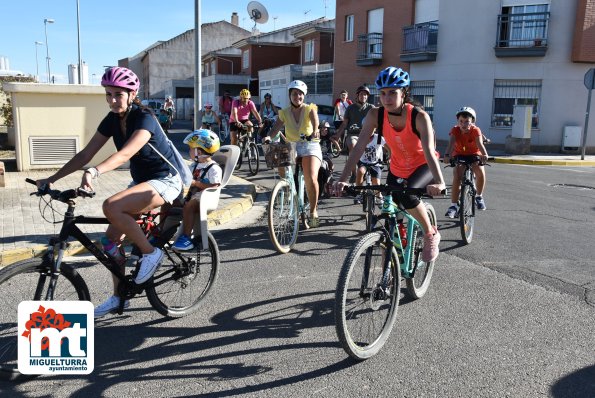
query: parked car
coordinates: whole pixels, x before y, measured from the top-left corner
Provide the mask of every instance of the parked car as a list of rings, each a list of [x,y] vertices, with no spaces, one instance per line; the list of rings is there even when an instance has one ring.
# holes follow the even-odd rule
[[[331,130],[334,130],[333,119],[334,112],[334,108],[332,106],[324,105],[317,104],[319,121],[321,123],[325,121],[327,121],[331,127]]]

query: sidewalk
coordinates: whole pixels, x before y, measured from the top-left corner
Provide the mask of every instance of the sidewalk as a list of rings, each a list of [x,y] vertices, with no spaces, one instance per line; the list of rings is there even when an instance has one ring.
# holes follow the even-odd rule
[[[25,182],[25,178],[38,179],[49,175],[51,171],[32,171],[28,172],[9,172],[5,173],[6,187],[0,189],[0,200],[2,211],[0,217],[0,267],[28,258],[41,255],[45,249],[50,236],[58,233],[61,223],[53,224],[44,220],[40,214],[40,206],[46,219],[52,220],[53,214],[49,207],[37,197],[28,195],[35,190],[33,186]],[[256,194],[255,186],[251,183],[233,175],[229,183],[222,191],[218,209],[209,214],[209,226],[221,225],[241,215],[251,208]],[[562,166],[595,166],[595,155],[587,155],[583,161],[580,155],[548,154],[508,155],[502,151],[492,150],[490,154],[490,161],[496,163]],[[127,186],[130,180],[129,170],[117,170],[107,174],[98,180],[96,189],[97,197],[78,201],[77,214],[89,216],[102,216],[101,204],[104,199],[120,191],[123,186]],[[80,182],[81,173],[74,173],[55,184],[57,189],[75,188]],[[88,225],[82,227],[83,231],[90,234],[92,239],[98,241],[105,229],[105,225]],[[83,249],[77,242],[69,250],[69,254],[75,254]],[[51,203],[62,214],[66,207],[58,202]],[[54,214],[57,222],[62,220],[61,214]]]
[[[66,208],[62,202],[52,202],[52,206],[58,211],[54,214],[46,203],[42,201],[36,196],[29,195],[36,190],[34,186],[25,182],[25,177],[35,180],[49,175],[52,171],[30,171],[28,172],[9,172],[5,174],[6,187],[0,189],[0,200],[2,211],[0,217],[0,267],[25,259],[41,255],[46,248],[49,237],[58,233],[61,226],[62,215]],[[223,224],[242,214],[251,208],[256,192],[255,185],[233,175],[228,185],[222,189],[218,209],[209,214],[209,227]],[[77,203],[76,214],[88,216],[103,216],[101,205],[106,198],[118,192],[130,183],[130,174],[128,170],[115,170],[97,180],[96,197],[92,199],[79,199]],[[63,190],[76,187],[80,184],[81,172],[77,172],[55,183],[55,188]],[[90,234],[91,240],[98,241],[105,230],[106,224],[80,226],[83,231]],[[69,249],[70,256],[85,249],[76,241]],[[50,221],[55,220],[57,224],[46,221],[40,213],[40,207],[45,218]]]

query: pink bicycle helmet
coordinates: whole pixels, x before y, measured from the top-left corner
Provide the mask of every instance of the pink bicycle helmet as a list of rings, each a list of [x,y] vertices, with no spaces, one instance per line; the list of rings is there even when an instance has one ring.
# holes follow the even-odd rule
[[[140,83],[138,78],[134,72],[129,69],[122,67],[111,67],[106,71],[102,77],[101,84],[103,87],[108,86],[119,87],[138,92],[140,87]]]

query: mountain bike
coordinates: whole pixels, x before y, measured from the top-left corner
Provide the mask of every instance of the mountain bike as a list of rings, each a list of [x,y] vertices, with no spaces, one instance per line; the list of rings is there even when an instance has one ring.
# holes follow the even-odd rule
[[[284,172],[272,191],[267,210],[267,215],[270,239],[277,251],[281,253],[288,253],[292,248],[297,240],[300,218],[305,229],[309,229],[309,221],[308,217],[310,205],[306,194],[304,177],[300,157],[295,161],[294,148],[288,143],[271,143],[265,147],[265,158],[269,167],[284,167]]]
[[[133,282],[139,267],[138,261],[132,260],[134,268],[130,274],[122,273],[120,265],[95,244],[77,225],[110,224],[106,218],[75,215],[76,198],[93,198],[95,193],[78,188],[62,191],[45,188],[32,193],[44,201],[46,194],[51,199],[47,204],[53,212],[52,199],[67,204],[59,235],[50,238],[47,250],[42,257],[25,260],[10,265],[0,270],[0,380],[14,380],[23,376],[17,371],[18,303],[27,300],[56,301],[79,300],[91,301],[91,297],[86,282],[74,266],[63,261],[70,237],[77,240],[104,266],[120,280],[118,292],[121,299],[118,313],[122,314],[125,301],[145,292],[152,307],[162,315],[170,317],[181,317],[194,313],[211,290],[217,278],[220,261],[218,245],[213,236],[208,232],[208,247],[202,249],[202,240],[200,236],[195,239],[195,251],[177,252],[172,249],[173,239],[181,221],[181,208],[173,208],[159,212],[148,212],[137,222],[154,246],[161,248],[164,254],[161,266],[146,283],[139,285]],[[26,179],[28,183],[35,184],[34,180]]]
[[[465,168],[461,182],[458,202],[459,208],[458,214],[460,223],[459,224],[461,236],[464,242],[467,244],[471,243],[474,233],[474,225],[476,209],[476,205],[475,201],[476,191],[475,175],[472,170],[472,166],[475,162],[483,165],[480,156],[467,156],[463,157],[455,156],[447,167],[457,167],[457,165],[463,165]]]
[[[250,174],[254,176],[259,172],[259,154],[254,131],[254,127],[243,123],[238,138],[238,145],[240,148],[240,155],[235,169],[239,170],[242,164],[243,158],[247,158]]]
[[[385,185],[349,186],[346,192],[370,189],[382,192],[384,196],[381,214],[375,217],[381,227],[363,236],[349,252],[343,263],[336,288],[335,311],[335,326],[340,343],[348,355],[358,360],[365,360],[377,354],[386,342],[396,321],[401,287],[401,276],[405,279],[408,295],[417,300],[425,295],[429,287],[434,268],[434,261],[427,263],[421,259],[424,243],[423,237],[424,233],[419,223],[404,209],[392,202],[392,193],[399,191],[408,194],[424,196],[424,190]],[[432,205],[423,202],[432,225],[436,226],[436,215]]]

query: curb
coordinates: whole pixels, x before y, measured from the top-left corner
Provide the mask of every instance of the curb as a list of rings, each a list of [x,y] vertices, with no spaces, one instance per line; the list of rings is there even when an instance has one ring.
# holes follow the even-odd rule
[[[523,159],[503,157],[495,157],[491,160],[495,163],[512,164],[535,165],[567,166],[595,166],[595,161],[587,160],[554,160],[532,159]]]
[[[247,211],[252,208],[256,194],[256,186],[253,184],[249,184],[246,191],[242,193],[240,198],[232,203],[220,209],[212,211],[208,216],[208,226],[211,228],[228,222],[235,218],[240,216]],[[47,248],[47,245],[38,245],[31,247],[7,250],[0,253],[0,269],[19,261],[43,256]],[[78,242],[70,242],[66,251],[65,255],[70,256],[86,253],[87,249]],[[93,241],[94,245],[99,245],[99,241]]]

